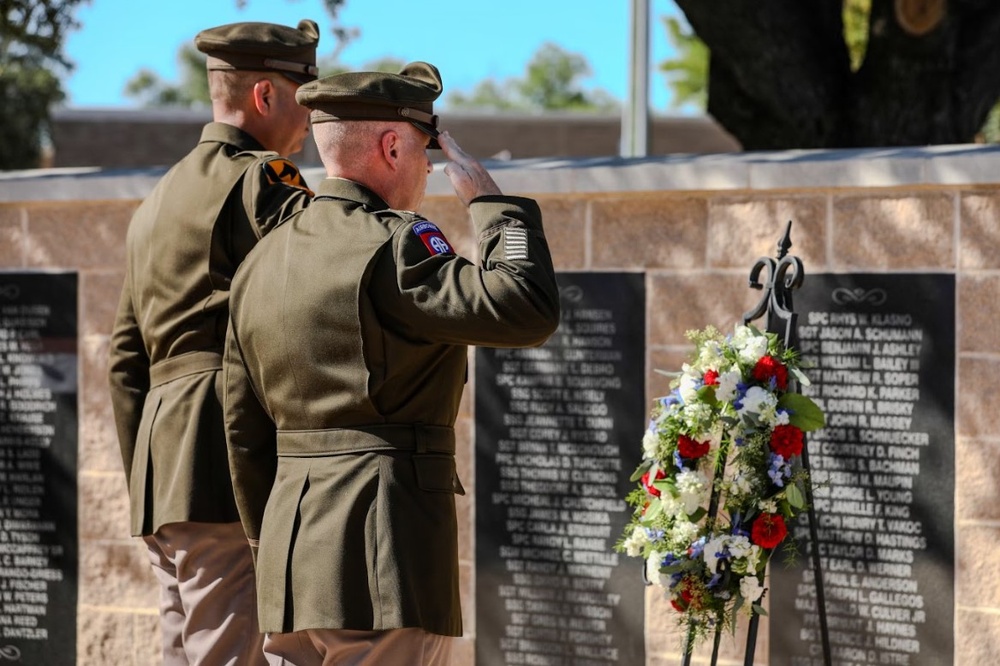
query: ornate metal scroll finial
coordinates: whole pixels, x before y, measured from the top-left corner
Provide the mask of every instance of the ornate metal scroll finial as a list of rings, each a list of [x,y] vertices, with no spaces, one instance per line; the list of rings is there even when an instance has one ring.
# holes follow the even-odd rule
[[[750,288],[764,291],[761,298],[754,308],[744,313],[742,321],[746,324],[767,314],[766,329],[783,337],[786,346],[790,346],[794,343],[796,315],[793,310],[791,292],[802,285],[804,278],[804,269],[801,259],[787,254],[792,245],[790,237],[792,221],[790,220],[782,237],[777,244],[777,258],[763,257],[759,258],[751,270],[749,281]],[[762,284],[759,279],[763,268],[768,268],[768,280]]]
[[[792,222],[790,219],[786,226],[785,233],[779,241],[777,247],[778,252],[777,255],[778,260],[784,259],[792,245],[790,237]]]

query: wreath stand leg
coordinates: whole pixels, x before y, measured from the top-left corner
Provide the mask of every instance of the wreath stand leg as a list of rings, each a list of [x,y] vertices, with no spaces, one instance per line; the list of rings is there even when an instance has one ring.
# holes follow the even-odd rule
[[[804,277],[804,269],[800,258],[786,254],[792,245],[790,238],[792,222],[789,221],[783,236],[779,241],[777,259],[759,258],[751,270],[749,287],[765,291],[755,308],[743,314],[744,325],[766,314],[767,330],[783,337],[786,349],[797,346],[797,315],[794,311],[791,292],[802,284]],[[823,578],[818,546],[817,522],[815,516],[812,484],[810,476],[805,485],[811,556],[813,568],[824,664],[830,666],[832,662],[826,613]],[[753,666],[759,614],[752,613],[748,635],[744,662],[745,666]],[[808,447],[804,442],[801,457],[803,468],[810,471]],[[760,272],[768,267],[769,279],[765,286],[759,280]],[[716,663],[713,655],[712,665]]]

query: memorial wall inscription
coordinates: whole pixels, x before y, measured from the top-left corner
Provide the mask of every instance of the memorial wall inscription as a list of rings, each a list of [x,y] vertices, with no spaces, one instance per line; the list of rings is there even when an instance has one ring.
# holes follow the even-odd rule
[[[77,275],[73,273],[0,273],[0,663],[64,665],[76,664],[77,545]]]
[[[826,411],[827,427],[810,435],[808,446],[814,490],[814,504],[833,664],[844,666],[883,664],[906,666],[938,666],[952,663],[954,598],[954,458],[955,276],[942,274],[887,275],[883,274],[839,275],[808,275],[802,290],[795,292],[795,309],[799,314],[799,350],[814,367],[807,371],[813,383],[802,390]],[[815,581],[809,556],[808,520],[804,514],[793,530],[803,556],[794,568],[772,564],[771,621],[771,664],[783,666],[821,666],[823,662]]]
[[[645,414],[645,307],[644,274],[634,273],[559,273],[562,315],[559,329],[543,347],[526,349],[478,349],[476,359],[476,665],[595,666],[644,664],[644,595],[640,569],[627,565],[613,548],[631,512],[623,499],[632,486],[627,479],[639,462]]]

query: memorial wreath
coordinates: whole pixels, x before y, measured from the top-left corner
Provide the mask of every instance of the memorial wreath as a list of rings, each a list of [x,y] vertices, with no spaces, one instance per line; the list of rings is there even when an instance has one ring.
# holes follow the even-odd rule
[[[712,327],[687,333],[697,350],[671,383],[671,394],[654,401],[649,426],[642,441],[643,457],[631,480],[639,483],[625,498],[635,510],[615,549],[645,560],[646,580],[665,589],[680,622],[690,626],[689,649],[716,628],[733,629],[738,611],[765,613],[760,603],[765,590],[765,571],[769,558],[786,537],[789,523],[807,506],[804,492],[809,475],[800,463],[805,433],[824,426],[824,414],[812,400],[789,389],[794,378],[802,385],[809,385],[796,351],[784,348],[777,336],[743,324],[727,337]]]

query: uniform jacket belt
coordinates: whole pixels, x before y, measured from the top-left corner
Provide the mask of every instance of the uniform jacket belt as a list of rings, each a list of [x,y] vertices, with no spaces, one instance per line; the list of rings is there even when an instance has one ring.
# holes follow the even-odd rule
[[[222,356],[220,352],[206,351],[196,351],[187,353],[158,362],[152,365],[149,370],[151,387],[158,386],[188,375],[222,369]]]
[[[433,426],[418,424],[380,424],[347,428],[313,430],[277,431],[277,455],[287,457],[317,457],[378,451],[413,451],[419,453],[455,454],[455,434],[453,428],[445,426]]]

